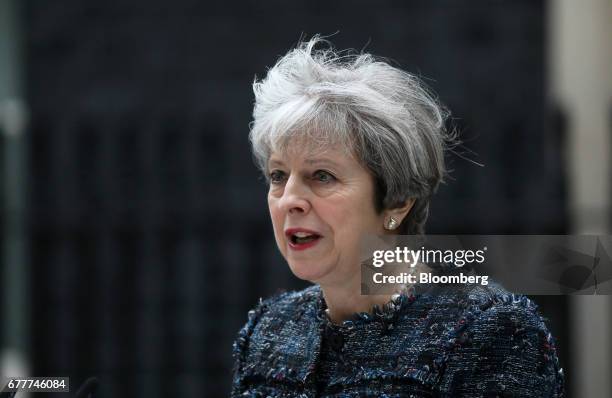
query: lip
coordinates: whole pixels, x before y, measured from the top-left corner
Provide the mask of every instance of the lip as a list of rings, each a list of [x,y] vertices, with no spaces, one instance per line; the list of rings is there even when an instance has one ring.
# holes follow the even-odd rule
[[[285,234],[288,240],[288,244],[291,249],[299,251],[305,250],[314,246],[318,243],[323,236],[319,233],[317,231],[311,230],[304,228],[290,228],[285,230]],[[290,240],[292,235],[299,232],[303,232],[319,236],[314,240],[310,242],[300,244],[294,243]]]

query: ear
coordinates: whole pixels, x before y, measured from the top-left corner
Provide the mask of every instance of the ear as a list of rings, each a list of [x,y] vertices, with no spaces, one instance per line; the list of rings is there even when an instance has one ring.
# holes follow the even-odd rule
[[[397,225],[400,225],[406,216],[407,216],[414,205],[416,200],[412,198],[405,201],[400,207],[396,207],[392,209],[385,210],[385,223],[392,218],[397,222]]]

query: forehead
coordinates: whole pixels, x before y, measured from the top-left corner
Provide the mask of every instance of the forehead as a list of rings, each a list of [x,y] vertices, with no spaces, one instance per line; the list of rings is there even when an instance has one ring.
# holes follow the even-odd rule
[[[313,164],[326,163],[341,165],[347,165],[357,162],[356,158],[351,149],[345,145],[338,144],[325,146],[319,145],[310,145],[306,143],[295,143],[272,151],[268,161],[269,165],[290,163],[295,162],[303,163],[307,165]]]

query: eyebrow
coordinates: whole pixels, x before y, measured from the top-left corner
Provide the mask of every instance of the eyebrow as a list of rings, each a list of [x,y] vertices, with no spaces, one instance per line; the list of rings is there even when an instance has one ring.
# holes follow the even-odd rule
[[[276,165],[283,165],[284,163],[282,161],[278,160],[269,159],[268,163],[268,167]]]
[[[338,163],[334,162],[332,159],[326,158],[320,158],[316,159],[308,159],[304,162],[310,165],[321,164],[328,164],[334,166],[338,166]],[[280,165],[284,165],[284,163],[280,160],[274,159],[270,159],[268,164],[269,166]]]
[[[339,165],[331,159],[327,158],[320,158],[318,159],[309,159],[305,161],[308,164],[328,164],[336,166]]]

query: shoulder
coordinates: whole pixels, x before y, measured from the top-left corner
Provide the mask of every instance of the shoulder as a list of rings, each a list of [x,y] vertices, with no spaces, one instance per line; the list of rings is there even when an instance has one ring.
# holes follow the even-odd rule
[[[451,291],[441,295],[438,300],[452,300],[455,304],[453,313],[457,315],[448,326],[448,331],[443,358],[443,371],[440,380],[440,390],[455,396],[477,396],[494,393],[504,396],[563,396],[563,376],[556,353],[555,341],[548,329],[535,303],[526,296],[510,293],[498,285],[493,284],[489,286],[479,286]]]
[[[295,350],[298,346],[313,345],[312,339],[318,337],[316,319],[320,297],[320,289],[316,284],[300,291],[293,291],[280,293],[266,299],[260,299],[259,303],[248,313],[247,321],[238,334],[233,346],[234,368],[234,383],[239,383],[241,378],[258,374],[267,377],[277,377],[276,373],[281,373],[281,365],[283,358],[287,362],[298,362],[304,358],[298,358],[300,353]]]
[[[262,320],[274,319],[278,323],[300,315],[310,306],[316,303],[319,298],[320,289],[316,284],[300,291],[281,292],[265,299],[261,298],[255,307],[248,312],[247,317],[247,321],[241,329],[237,340],[235,344],[235,349],[248,338],[256,327],[262,323]],[[275,325],[266,324],[265,327],[272,327]]]
[[[295,291],[281,292],[265,299],[260,299],[256,307],[248,312],[248,320],[246,326],[253,326],[258,323],[264,318],[288,319],[301,314],[308,308],[316,304],[320,298],[320,289],[318,285],[314,285],[300,291]]]
[[[545,329],[544,322],[538,311],[538,305],[526,296],[509,292],[497,283],[493,282],[488,285],[439,286],[429,290],[421,300],[424,306],[431,308],[432,312],[446,315],[450,321],[456,320],[462,325],[462,329],[467,327],[476,320],[483,321],[497,321],[507,318],[512,318],[512,323],[523,322],[534,326],[536,324]]]

